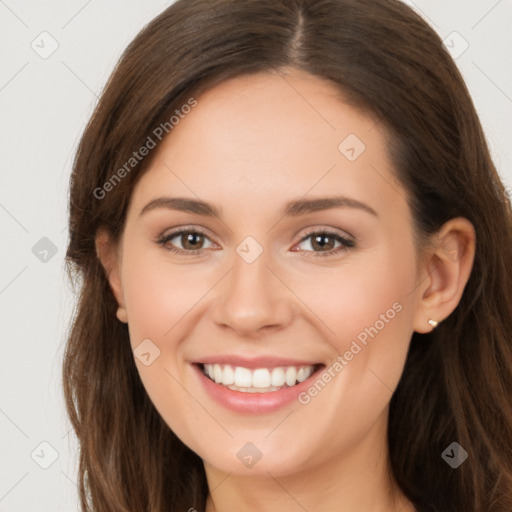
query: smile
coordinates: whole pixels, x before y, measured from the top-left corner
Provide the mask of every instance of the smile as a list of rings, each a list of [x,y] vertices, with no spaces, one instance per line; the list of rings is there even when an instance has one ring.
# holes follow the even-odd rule
[[[325,368],[325,364],[308,364],[304,362],[296,362],[266,358],[262,358],[244,363],[240,358],[226,356],[221,359],[216,356],[215,361],[196,362],[191,365],[199,379],[202,388],[208,397],[221,406],[239,414],[259,415],[274,412],[296,403],[298,395],[309,387],[319,372]]]
[[[293,366],[269,368],[258,368],[252,370],[248,368],[226,364],[204,364],[202,367],[203,373],[211,380],[232,390],[244,392],[257,393],[264,393],[277,391],[284,387],[292,387],[306,380],[315,370],[315,365],[310,365],[297,367]]]

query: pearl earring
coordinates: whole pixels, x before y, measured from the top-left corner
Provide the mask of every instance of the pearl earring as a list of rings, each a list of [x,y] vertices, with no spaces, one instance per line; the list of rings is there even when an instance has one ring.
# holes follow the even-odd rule
[[[438,324],[438,322],[432,319],[429,319],[428,321],[429,325],[430,325],[434,328],[436,328]]]

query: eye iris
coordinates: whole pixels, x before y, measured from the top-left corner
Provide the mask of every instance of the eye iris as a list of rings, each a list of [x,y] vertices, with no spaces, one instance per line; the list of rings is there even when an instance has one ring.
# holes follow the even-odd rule
[[[204,235],[203,235],[199,233],[187,233],[189,234],[182,235],[182,240],[185,240],[185,243],[182,244],[185,249],[189,249],[193,250],[198,249],[198,245],[194,245],[194,239],[197,244],[197,239],[199,238],[201,242],[204,242]],[[193,242],[192,246],[189,246],[190,242]]]
[[[334,248],[334,241],[333,237],[330,236],[325,234],[321,234],[313,237],[312,247],[316,249],[315,244],[319,244],[320,249],[324,249],[326,248],[329,250]],[[331,240],[331,243],[324,243],[320,240],[324,240],[327,239]]]

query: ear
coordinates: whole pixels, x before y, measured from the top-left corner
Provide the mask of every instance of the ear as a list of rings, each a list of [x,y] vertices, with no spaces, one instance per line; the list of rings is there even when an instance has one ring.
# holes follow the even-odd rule
[[[127,314],[125,306],[120,273],[121,260],[118,246],[112,243],[110,235],[105,228],[99,228],[96,235],[95,241],[96,249],[96,253],[105,271],[110,286],[119,306],[116,315],[121,322],[128,323]]]
[[[429,318],[439,323],[452,313],[459,303],[473,267],[476,243],[476,235],[473,225],[465,218],[459,217],[447,221],[434,236],[431,246],[426,250],[420,271],[420,283],[417,290],[417,303],[414,318],[414,330],[419,333],[429,332],[434,328],[429,325]]]

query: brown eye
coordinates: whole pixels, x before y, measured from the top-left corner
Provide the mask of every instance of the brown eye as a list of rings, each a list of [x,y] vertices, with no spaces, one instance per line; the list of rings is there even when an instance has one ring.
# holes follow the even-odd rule
[[[302,252],[316,257],[323,256],[329,256],[337,254],[355,246],[355,242],[338,234],[333,232],[316,231],[308,234],[302,238],[299,245],[304,243],[310,240],[305,249],[298,249]]]
[[[199,233],[194,232],[192,233],[182,234],[180,235],[182,243],[182,247],[187,250],[195,250],[202,247],[203,242],[204,244],[205,236]]]
[[[187,230],[183,230],[177,231],[164,235],[157,240],[157,244],[164,246],[168,251],[185,254],[195,254],[200,252],[204,249],[211,247],[213,244],[205,233],[195,229],[191,229]],[[205,247],[205,241],[208,241],[210,245]]]
[[[311,237],[312,241],[311,245],[312,245],[313,249],[324,250],[322,249],[328,250],[332,250],[334,247],[336,242],[334,238],[328,235],[324,234],[320,234]]]

